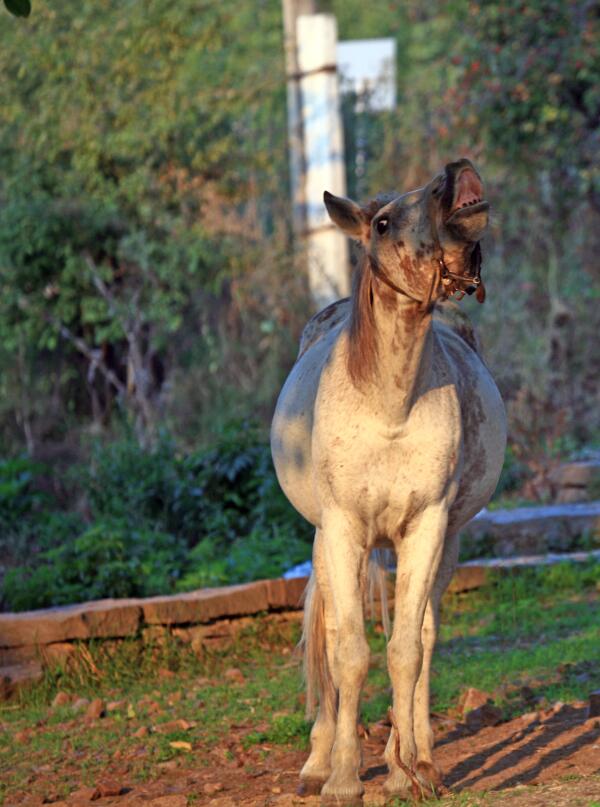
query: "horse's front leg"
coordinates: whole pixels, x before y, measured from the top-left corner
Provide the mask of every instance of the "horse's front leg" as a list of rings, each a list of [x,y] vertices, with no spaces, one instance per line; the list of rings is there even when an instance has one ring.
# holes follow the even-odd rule
[[[360,692],[368,670],[369,649],[365,634],[361,581],[365,578],[367,553],[361,529],[341,512],[327,513],[323,521],[323,556],[331,597],[335,611],[336,630],[334,653],[334,682],[338,692],[338,710],[335,738],[331,754],[331,773],[321,792],[323,804],[362,804],[363,785],[359,778],[359,769],[361,762],[361,752],[358,731],[358,717]]]
[[[425,510],[406,536],[397,543],[397,573],[395,591],[395,615],[392,636],[388,644],[388,665],[393,688],[393,725],[385,753],[390,775],[383,786],[386,794],[410,797],[420,787],[416,774],[417,750],[414,725],[414,701],[416,686],[422,669],[423,657],[422,629],[426,607],[431,594],[442,554],[447,521],[447,510],[445,505],[436,505]]]

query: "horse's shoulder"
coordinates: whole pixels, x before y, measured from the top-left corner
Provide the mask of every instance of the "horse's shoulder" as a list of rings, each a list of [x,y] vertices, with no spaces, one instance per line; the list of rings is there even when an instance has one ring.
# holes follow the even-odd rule
[[[434,326],[441,336],[452,339],[457,337],[469,346],[476,353],[480,355],[481,353],[480,343],[472,324],[466,314],[459,308],[457,304],[449,301],[436,304],[434,312]]]
[[[343,298],[329,305],[313,316],[306,325],[301,336],[298,357],[299,358],[313,345],[349,316],[350,310],[350,298]]]

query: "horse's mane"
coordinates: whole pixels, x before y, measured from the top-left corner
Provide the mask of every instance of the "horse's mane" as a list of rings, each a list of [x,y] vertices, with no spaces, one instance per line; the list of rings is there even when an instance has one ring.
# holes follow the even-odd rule
[[[378,338],[373,306],[374,289],[372,284],[377,273],[377,266],[373,266],[374,258],[366,253],[363,247],[361,259],[354,273],[351,297],[351,308],[347,365],[349,375],[355,386],[359,387],[372,377],[376,364],[378,349]],[[384,205],[393,200],[394,195],[381,195],[361,207],[364,215],[369,222]],[[470,273],[475,274],[481,267],[481,250],[479,242],[473,246],[470,256]]]
[[[354,273],[351,297],[351,312],[349,336],[349,348],[347,366],[350,377],[355,385],[359,386],[371,377],[377,356],[377,333],[373,307],[373,271],[371,267],[372,258],[362,249],[361,260]],[[397,197],[396,193],[379,194],[361,207],[364,218],[369,223],[380,209]]]
[[[355,385],[359,386],[371,376],[377,355],[377,333],[373,307],[373,274],[368,256],[364,252],[361,263],[354,274],[351,298],[351,313],[349,335],[349,346],[347,364],[348,371],[351,379]]]

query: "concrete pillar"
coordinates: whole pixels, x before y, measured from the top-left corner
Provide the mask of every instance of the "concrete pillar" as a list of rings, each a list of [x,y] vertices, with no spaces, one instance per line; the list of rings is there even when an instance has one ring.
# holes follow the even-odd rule
[[[336,195],[346,195],[343,134],[336,63],[337,25],[335,16],[327,14],[299,15],[296,30],[298,61],[303,114],[304,150],[306,169],[304,189],[306,211],[308,275],[311,293],[318,309],[350,293],[348,240],[330,221],[323,203],[323,192],[327,190]]]

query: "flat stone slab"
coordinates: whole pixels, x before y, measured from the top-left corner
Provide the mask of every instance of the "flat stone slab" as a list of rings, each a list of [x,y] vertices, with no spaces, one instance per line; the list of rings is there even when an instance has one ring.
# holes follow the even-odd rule
[[[570,562],[586,562],[592,560],[600,562],[600,550],[592,550],[588,551],[584,551],[565,553],[549,553],[542,555],[531,555],[503,558],[479,559],[466,562],[456,571],[467,571],[471,569],[513,568],[549,565],[553,565],[567,561]]]
[[[234,616],[243,616],[276,609],[301,607],[301,599],[306,583],[306,578],[297,578],[289,580],[280,579],[258,581],[251,583],[204,589],[183,594],[155,597],[140,601],[142,605],[144,622],[150,625],[158,624],[163,625],[205,623],[215,619]]]
[[[503,557],[527,554],[544,554],[549,551],[567,551],[575,548],[578,539],[585,534],[593,536],[600,535],[600,501],[582,503],[560,504],[493,511],[483,510],[469,522],[461,532],[462,544],[474,555],[492,554],[497,557]]]
[[[223,617],[248,615],[271,610],[300,608],[302,595],[306,584],[306,577],[292,580],[266,580],[219,588],[211,588],[187,593],[143,599],[104,600],[27,612],[0,614],[0,648],[30,647],[27,657],[32,657],[34,647],[80,639],[105,638],[121,638],[137,634],[143,623],[150,625],[165,625],[206,623]]]
[[[42,665],[38,662],[33,661],[27,663],[4,666],[0,670],[0,701],[8,699],[19,688],[40,680],[43,674]]]
[[[17,613],[0,614],[0,647],[11,647],[27,645],[43,645],[75,639],[108,638],[119,638],[136,634],[140,624],[142,609],[139,600],[127,600],[108,599],[47,609]]]
[[[561,487],[586,487],[597,479],[600,479],[600,460],[582,460],[561,465],[550,472],[549,477],[550,482],[556,486]]]

